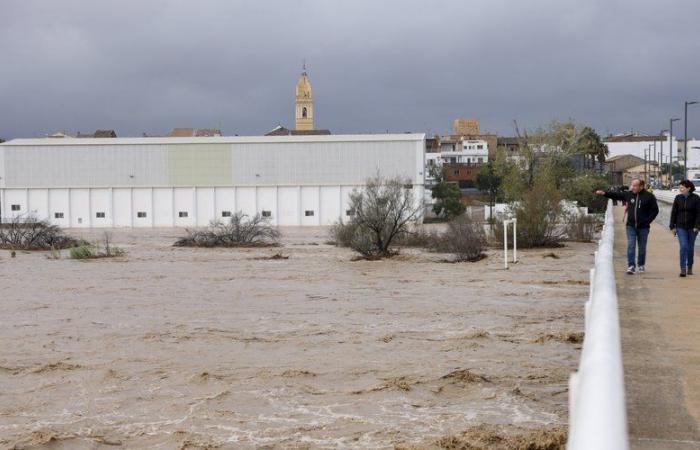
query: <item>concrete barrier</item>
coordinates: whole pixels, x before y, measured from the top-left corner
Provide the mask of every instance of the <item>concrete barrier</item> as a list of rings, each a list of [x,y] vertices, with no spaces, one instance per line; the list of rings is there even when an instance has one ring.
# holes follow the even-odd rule
[[[571,375],[569,399],[570,425],[567,450],[628,450],[627,425],[618,305],[613,262],[614,225],[612,202],[609,200],[599,247],[595,257],[595,267],[591,272],[590,296],[585,308],[585,337],[578,371]]]

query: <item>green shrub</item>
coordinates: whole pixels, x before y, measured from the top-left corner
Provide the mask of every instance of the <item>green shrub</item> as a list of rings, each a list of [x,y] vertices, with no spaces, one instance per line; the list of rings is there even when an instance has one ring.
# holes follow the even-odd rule
[[[84,244],[79,246],[73,247],[70,250],[70,258],[73,259],[83,260],[88,259],[95,258],[96,253],[94,247],[90,244]]]

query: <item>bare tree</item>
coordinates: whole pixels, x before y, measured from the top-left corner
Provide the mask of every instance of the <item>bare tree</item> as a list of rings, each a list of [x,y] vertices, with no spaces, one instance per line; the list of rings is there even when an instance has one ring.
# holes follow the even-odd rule
[[[60,227],[50,224],[46,221],[39,220],[33,216],[26,216],[22,215],[11,218],[11,220],[0,225],[0,248],[16,250],[38,250],[61,249],[71,247],[77,244],[77,240],[64,234]]]
[[[396,238],[407,233],[409,223],[417,218],[420,210],[416,205],[415,200],[410,182],[399,177],[386,179],[378,175],[367,180],[366,185],[363,190],[355,190],[350,196],[350,210],[354,213],[348,224],[338,224],[334,229],[336,236],[340,233],[345,235],[350,247],[368,259],[375,259],[392,256],[396,253],[393,249]]]
[[[214,247],[238,247],[271,246],[278,245],[281,232],[269,225],[269,219],[258,214],[250,218],[242,212],[237,212],[231,217],[230,221],[225,223],[218,221],[212,222],[208,228],[201,230],[186,230],[188,235],[177,240],[174,245],[179,246]]]

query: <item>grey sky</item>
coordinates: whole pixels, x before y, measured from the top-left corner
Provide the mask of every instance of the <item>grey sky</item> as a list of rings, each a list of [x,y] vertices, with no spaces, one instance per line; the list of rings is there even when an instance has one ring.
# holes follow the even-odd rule
[[[58,130],[89,132],[99,128],[114,128],[120,136],[165,133],[174,127],[220,127],[225,134],[261,134],[279,124],[293,127],[294,86],[305,57],[314,90],[317,128],[329,128],[335,133],[406,131],[446,132],[455,117],[479,117],[484,130],[512,136],[512,120],[529,127],[568,117],[593,126],[602,134],[633,129],[651,133],[667,127],[670,116],[683,117],[683,100],[700,100],[700,0],[506,0],[418,1],[408,0],[208,1],[114,0],[104,1],[0,0],[0,138],[37,136]],[[688,135],[700,137],[700,106],[690,107]],[[682,131],[682,121],[673,127]]]

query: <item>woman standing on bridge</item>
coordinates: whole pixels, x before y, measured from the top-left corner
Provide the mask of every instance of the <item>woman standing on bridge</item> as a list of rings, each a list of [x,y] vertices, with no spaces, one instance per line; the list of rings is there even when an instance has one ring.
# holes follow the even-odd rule
[[[680,277],[693,274],[692,269],[693,265],[696,237],[700,228],[700,197],[692,192],[696,191],[694,184],[688,180],[682,180],[679,187],[680,194],[675,197],[671,213],[670,222],[670,228],[678,238],[680,246]]]

